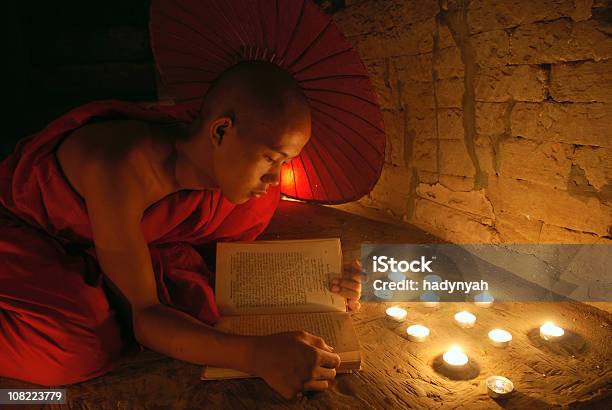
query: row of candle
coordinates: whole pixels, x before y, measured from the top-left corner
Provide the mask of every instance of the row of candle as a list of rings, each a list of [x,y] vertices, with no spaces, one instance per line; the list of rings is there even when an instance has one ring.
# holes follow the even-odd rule
[[[486,381],[487,389],[490,396],[497,398],[503,396],[512,392],[514,388],[512,382],[508,379],[502,376],[491,376]],[[444,363],[452,369],[460,369],[467,364],[469,360],[467,355],[463,352],[460,346],[454,345],[449,348],[442,356]],[[489,339],[494,346],[499,347],[504,347],[508,346],[512,339],[512,334],[506,330],[500,329],[492,329],[488,334]],[[415,342],[424,342],[428,337],[431,331],[426,326],[418,324],[412,324],[406,330],[408,339]],[[549,341],[553,341],[558,339],[564,335],[564,330],[550,322],[546,322],[540,328],[540,335],[542,339]],[[455,322],[462,328],[473,328],[476,322],[476,316],[468,311],[461,311],[454,315]],[[387,318],[399,322],[403,322],[407,315],[407,311],[400,307],[394,306],[386,309]]]

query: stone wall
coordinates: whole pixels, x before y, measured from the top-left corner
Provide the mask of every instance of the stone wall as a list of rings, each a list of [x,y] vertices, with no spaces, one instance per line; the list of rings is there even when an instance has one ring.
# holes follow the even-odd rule
[[[592,0],[363,0],[346,2],[346,7],[333,15],[334,20],[359,52],[370,73],[382,110],[388,137],[386,160],[380,181],[370,194],[359,201],[360,206],[382,210],[398,220],[415,224],[445,239],[460,243],[612,243],[612,6],[610,1]]]

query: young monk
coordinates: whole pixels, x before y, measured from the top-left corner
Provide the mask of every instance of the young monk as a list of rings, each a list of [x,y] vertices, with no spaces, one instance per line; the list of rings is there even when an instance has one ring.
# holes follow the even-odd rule
[[[268,62],[243,62],[224,72],[213,84],[204,99],[199,118],[188,127],[174,116],[119,102],[94,104],[53,123],[46,131],[21,143],[14,154],[0,165],[0,270],[0,375],[46,385],[70,384],[98,376],[112,369],[125,348],[115,311],[109,306],[105,291],[120,297],[128,308],[133,334],[138,343],[163,354],[192,363],[233,368],[258,376],[287,399],[305,390],[325,390],[335,375],[341,359],[320,337],[304,332],[286,332],[263,337],[230,335],[211,328],[218,317],[210,283],[213,279],[198,251],[200,246],[218,240],[252,240],[266,227],[278,203],[281,165],[298,155],[311,137],[310,108],[298,84],[287,72]],[[349,308],[359,310],[361,283],[355,266],[332,284],[332,290],[348,298]]]

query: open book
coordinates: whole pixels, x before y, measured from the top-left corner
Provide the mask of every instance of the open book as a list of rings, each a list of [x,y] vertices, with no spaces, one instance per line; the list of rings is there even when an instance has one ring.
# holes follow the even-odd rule
[[[216,284],[216,300],[221,317],[215,327],[229,333],[249,335],[262,335],[295,330],[303,330],[323,338],[340,355],[341,363],[338,373],[360,370],[361,355],[356,333],[344,298],[329,290],[331,278],[342,276],[342,255],[340,239],[329,239],[239,242],[217,243]],[[204,366],[201,376],[201,380],[212,380],[253,377],[236,370]]]

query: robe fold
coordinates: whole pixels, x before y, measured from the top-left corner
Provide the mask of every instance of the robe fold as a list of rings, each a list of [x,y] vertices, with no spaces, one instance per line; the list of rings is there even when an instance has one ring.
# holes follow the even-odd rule
[[[189,122],[189,118],[179,107],[116,101],[98,101],[77,108],[54,121],[42,131],[19,142],[13,154],[0,163],[0,375],[44,385],[62,385],[86,380],[108,372],[134,344],[133,336],[120,319],[118,310],[109,302],[113,295],[106,285],[96,258],[85,202],[67,181],[57,160],[56,149],[66,135],[86,123],[114,119],[132,119],[153,122]],[[179,191],[160,200],[145,211],[140,225],[149,246],[160,302],[177,308],[208,324],[214,324],[219,316],[214,299],[214,275],[204,262],[202,249],[219,241],[254,240],[267,226],[280,200],[280,187],[270,187],[268,194],[239,205],[230,203],[219,190]]]

